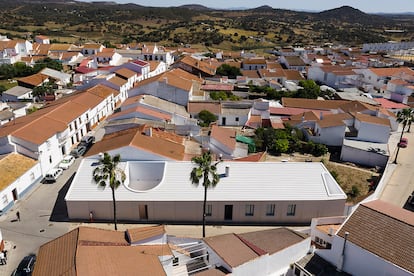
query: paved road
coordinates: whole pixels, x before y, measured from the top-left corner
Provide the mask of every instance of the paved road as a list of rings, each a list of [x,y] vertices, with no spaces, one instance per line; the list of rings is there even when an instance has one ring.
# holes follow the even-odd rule
[[[60,221],[67,219],[67,214],[66,207],[61,204],[66,188],[65,184],[74,174],[80,160],[78,159],[71,168],[63,172],[62,176],[58,179],[56,183],[48,184],[36,183],[32,190],[21,199],[17,201],[13,207],[7,213],[0,217],[0,228],[8,250],[8,260],[7,265],[0,266],[0,275],[10,275],[24,256],[33,253],[37,253],[39,246],[65,233],[72,227],[72,223],[64,222]],[[16,211],[20,212],[21,221],[16,221]]]
[[[405,133],[404,136],[408,138],[408,148],[400,148],[398,156],[396,165],[391,164],[391,166],[395,166],[395,167],[380,196],[380,199],[401,207],[404,206],[409,196],[414,190],[414,130],[409,133]],[[395,159],[396,151],[395,147],[394,153],[390,159],[392,163]],[[399,139],[401,133],[396,138]]]
[[[68,222],[66,206],[64,202],[64,198],[76,171],[82,158],[78,158],[74,164],[59,177],[56,183],[48,184],[37,183],[29,193],[23,198],[17,201],[15,205],[5,214],[0,217],[0,226],[6,245],[8,261],[6,265],[0,265],[0,275],[10,275],[17,266],[23,257],[31,253],[37,253],[40,246],[58,237],[79,226],[84,225],[108,229],[113,229],[113,223],[88,223]],[[227,233],[240,233],[267,229],[275,227],[252,227],[230,226],[206,226],[206,232],[207,236],[212,236]],[[202,226],[180,225],[166,225],[166,230],[169,235],[200,238],[202,233]],[[131,228],[149,226],[142,224],[124,224],[120,223],[117,228],[122,231]],[[16,221],[16,211],[20,212],[21,221]],[[306,229],[306,227],[294,227],[291,229],[301,230]]]
[[[10,275],[24,256],[32,253],[36,253],[41,245],[56,238],[81,225],[95,226],[102,228],[113,229],[113,225],[109,223],[92,224],[86,223],[68,222],[66,207],[63,199],[79,164],[81,159],[77,159],[72,167],[65,171],[55,184],[47,184],[37,183],[27,195],[16,203],[14,207],[0,217],[0,226],[8,251],[8,261],[6,265],[0,265],[0,275]],[[414,163],[411,158],[414,154],[414,133],[408,133],[409,145],[406,149],[401,149],[398,158],[398,163],[382,193],[380,198],[391,203],[403,206],[408,196],[414,189]],[[227,226],[207,226],[206,231],[208,236],[234,232],[239,233],[267,229],[273,227],[249,227]],[[167,225],[166,230],[169,235],[183,236],[201,238],[201,226],[193,226]],[[148,226],[140,224],[119,224],[119,230],[124,230],[128,228]],[[21,221],[16,221],[16,211],[20,211]],[[392,139],[392,144],[400,137],[397,133]],[[297,230],[306,230],[306,228],[293,228]],[[103,133],[97,132],[98,137]],[[395,159],[392,155],[390,162]]]

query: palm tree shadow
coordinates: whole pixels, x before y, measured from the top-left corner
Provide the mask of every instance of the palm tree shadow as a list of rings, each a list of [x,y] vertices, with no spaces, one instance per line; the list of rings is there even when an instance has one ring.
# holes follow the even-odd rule
[[[69,188],[72,182],[75,175],[75,173],[72,174],[72,175],[65,184],[60,190],[59,192],[54,206],[50,217],[50,221],[61,222],[68,222],[69,220],[66,203],[64,199]]]

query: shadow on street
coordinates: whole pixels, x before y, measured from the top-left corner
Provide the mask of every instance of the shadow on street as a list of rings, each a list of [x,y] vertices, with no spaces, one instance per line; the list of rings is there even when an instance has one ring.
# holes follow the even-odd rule
[[[72,182],[75,175],[75,173],[74,172],[65,184],[60,190],[57,197],[53,210],[50,217],[50,221],[61,222],[65,222],[69,221],[68,216],[68,214],[66,204],[64,199],[69,188]]]

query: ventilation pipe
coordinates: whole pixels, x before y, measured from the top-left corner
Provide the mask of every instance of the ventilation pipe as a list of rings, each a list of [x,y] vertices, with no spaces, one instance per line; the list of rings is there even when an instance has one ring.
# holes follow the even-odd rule
[[[228,177],[229,177],[229,172],[230,168],[231,167],[227,166],[225,168],[225,176]]]
[[[345,256],[345,252],[346,244],[349,234],[349,232],[345,232],[344,239],[344,241],[341,255],[338,262],[337,269],[338,272],[342,272],[343,266],[344,266]]]

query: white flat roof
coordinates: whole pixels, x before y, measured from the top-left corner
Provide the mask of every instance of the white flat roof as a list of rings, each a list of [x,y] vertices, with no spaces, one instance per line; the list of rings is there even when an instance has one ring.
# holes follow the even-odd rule
[[[208,191],[208,201],[286,201],[331,200],[346,199],[346,195],[322,163],[314,162],[297,163],[293,162],[225,162],[218,164],[218,173],[223,175],[216,187]],[[127,181],[116,190],[116,201],[203,201],[202,181],[198,188],[190,183],[189,176],[194,164],[190,162],[138,161],[121,162],[120,165],[127,173]],[[103,189],[94,183],[92,179],[92,172],[95,166],[97,159],[84,159],[81,164],[66,195],[65,200],[70,201],[112,201],[112,196],[110,188]],[[225,176],[225,166],[229,166],[229,176]]]

